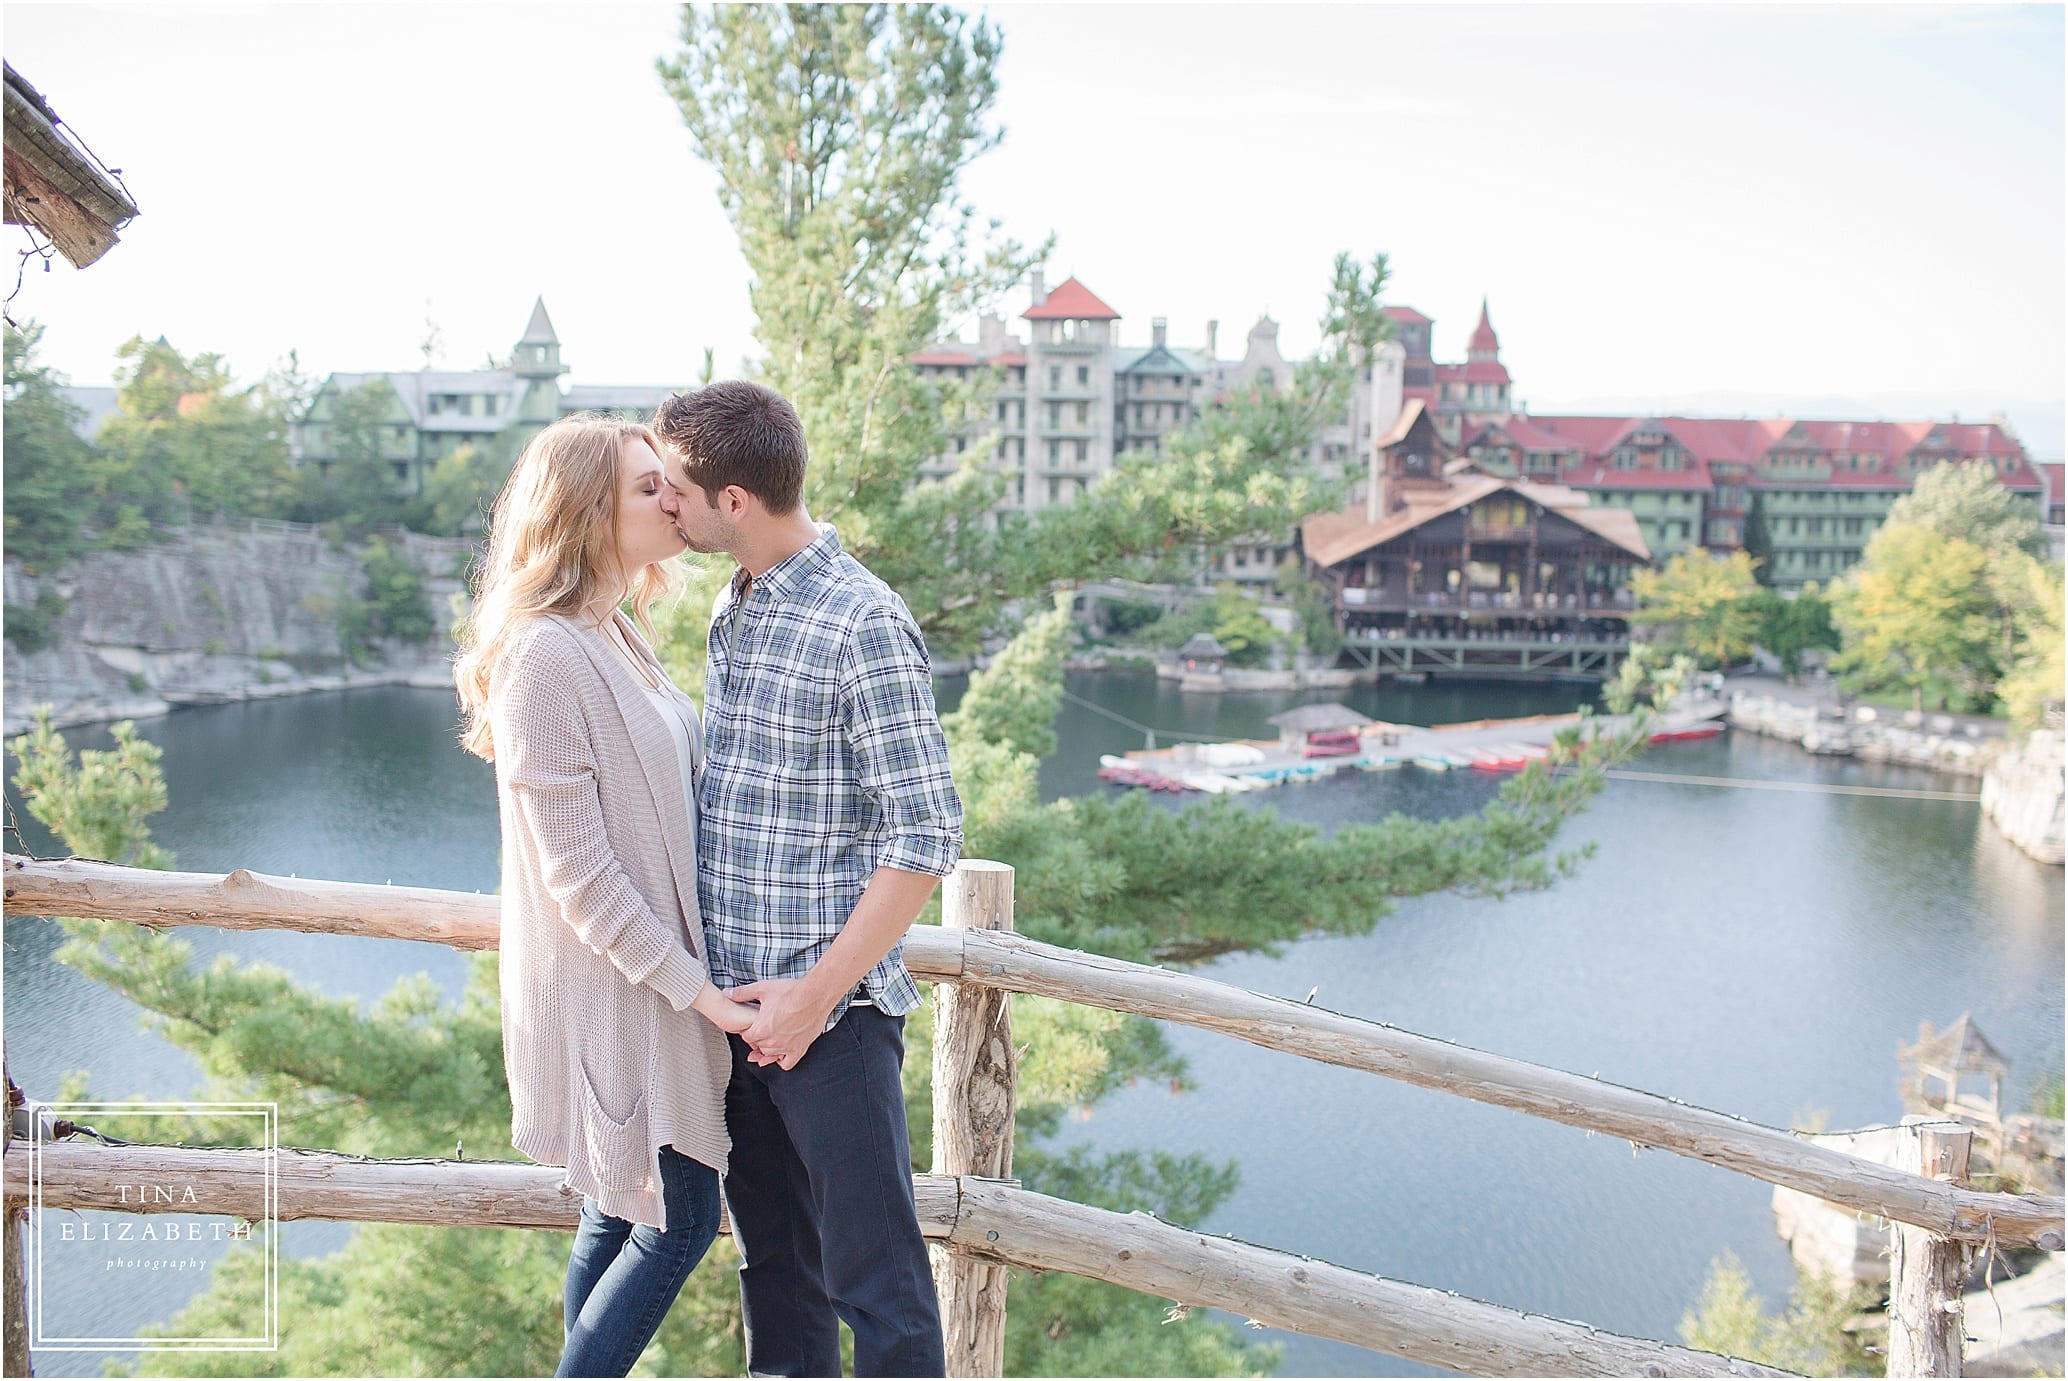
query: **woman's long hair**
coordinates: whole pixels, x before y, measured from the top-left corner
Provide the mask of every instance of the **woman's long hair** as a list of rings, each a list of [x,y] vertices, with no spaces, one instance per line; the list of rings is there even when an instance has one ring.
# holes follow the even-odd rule
[[[637,439],[661,450],[648,427],[604,414],[581,413],[550,424],[526,445],[495,503],[491,517],[487,554],[478,568],[473,611],[462,630],[454,672],[463,712],[462,747],[489,761],[495,754],[488,711],[489,687],[510,637],[527,618],[547,613],[574,614],[593,605],[616,576],[619,455],[625,443]],[[650,606],[682,579],[674,561],[649,564],[633,576],[631,594],[635,618],[651,638]]]

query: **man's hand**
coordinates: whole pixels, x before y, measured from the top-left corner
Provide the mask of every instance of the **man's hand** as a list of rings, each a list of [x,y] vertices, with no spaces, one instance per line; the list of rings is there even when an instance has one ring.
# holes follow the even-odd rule
[[[759,1014],[741,1036],[750,1048],[749,1062],[759,1065],[777,1064],[784,1071],[794,1067],[822,1032],[833,1005],[815,997],[809,984],[797,979],[766,979],[728,990],[734,1002],[759,1002]]]

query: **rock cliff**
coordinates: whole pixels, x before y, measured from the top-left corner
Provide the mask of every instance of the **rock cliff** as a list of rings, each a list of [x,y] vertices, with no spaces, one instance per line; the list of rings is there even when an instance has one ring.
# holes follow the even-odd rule
[[[59,725],[160,714],[172,707],[380,683],[450,685],[449,647],[442,633],[419,644],[376,639],[353,664],[343,654],[338,611],[367,594],[368,579],[358,548],[335,543],[318,531],[282,523],[195,528],[175,533],[166,542],[127,552],[95,552],[51,574],[32,575],[8,560],[4,577],[9,622],[0,717],[10,735],[30,724],[36,706],[48,705]],[[448,624],[470,546],[466,541],[403,534],[387,540],[422,572],[425,597],[441,630]],[[37,638],[27,626],[39,601],[55,615]]]

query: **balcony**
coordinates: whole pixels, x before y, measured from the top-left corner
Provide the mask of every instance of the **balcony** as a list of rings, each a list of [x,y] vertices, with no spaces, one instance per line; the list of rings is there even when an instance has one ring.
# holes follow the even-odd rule
[[[1620,614],[1634,610],[1634,597],[1629,590],[1591,592],[1584,597],[1573,593],[1539,592],[1529,596],[1510,592],[1488,591],[1406,593],[1394,590],[1347,587],[1341,591],[1337,606],[1344,611],[1427,613]]]

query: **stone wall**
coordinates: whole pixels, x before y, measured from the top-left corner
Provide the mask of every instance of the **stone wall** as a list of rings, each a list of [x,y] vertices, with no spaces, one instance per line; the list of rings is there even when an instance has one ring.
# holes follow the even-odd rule
[[[344,600],[364,597],[368,582],[358,548],[336,544],[316,530],[271,524],[195,528],[175,533],[170,541],[127,552],[95,552],[51,574],[30,575],[13,560],[4,565],[5,603],[23,609],[51,590],[66,602],[41,649],[28,652],[8,643],[0,711],[7,734],[28,726],[38,705],[48,705],[59,725],[159,714],[172,707],[380,683],[450,685],[449,646],[442,635],[420,644],[377,641],[354,667],[342,656],[336,612]],[[387,538],[421,570],[432,617],[443,627],[450,619],[469,542],[404,534]]]
[[[1732,694],[1728,718],[1734,728],[1793,742],[1811,752],[1917,766],[1972,777],[1980,776],[2001,745],[2001,740],[1969,736],[1948,719],[1934,728],[1929,721],[1917,728],[1881,719],[1864,719],[1862,710],[1850,721],[1812,705],[1798,704],[1776,697],[1737,691]]]

